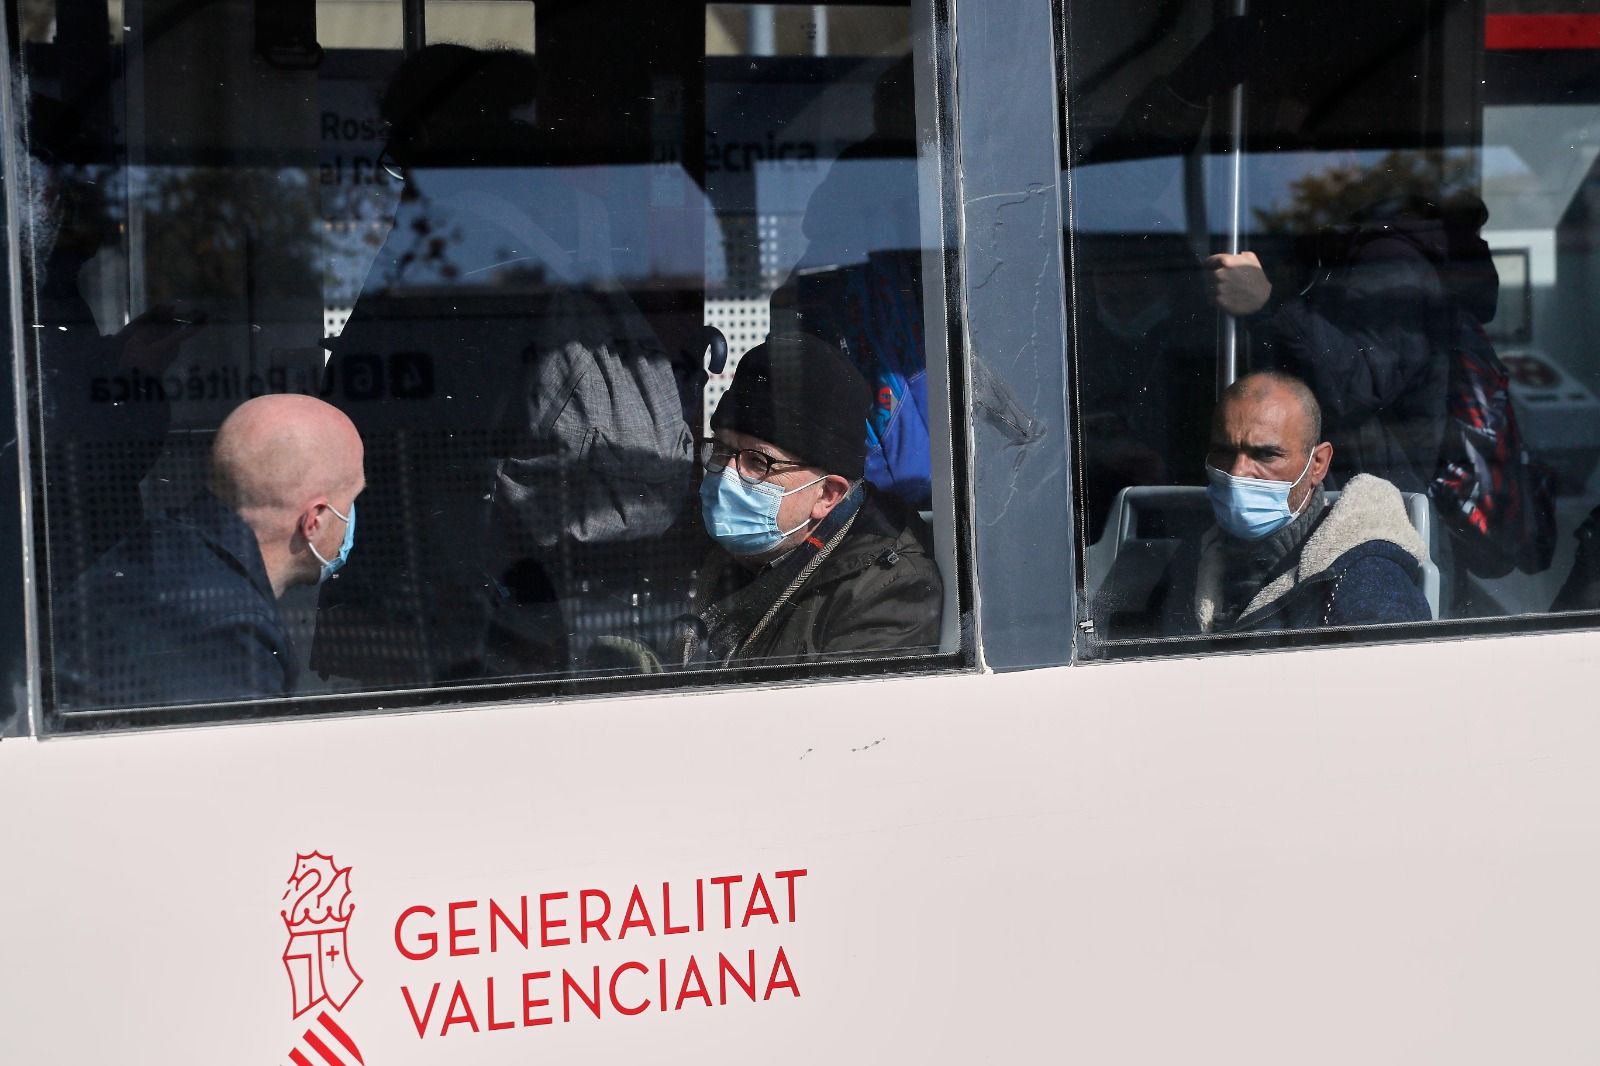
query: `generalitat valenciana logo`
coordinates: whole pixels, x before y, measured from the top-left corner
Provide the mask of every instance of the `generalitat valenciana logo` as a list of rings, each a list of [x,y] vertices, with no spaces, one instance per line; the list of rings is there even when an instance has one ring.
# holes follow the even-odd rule
[[[324,1005],[287,1057],[294,1066],[363,1064],[363,1059],[354,1041],[333,1016],[346,1005],[363,982],[349,959],[347,933],[355,907],[350,898],[350,866],[339,867],[331,855],[315,852],[298,854],[282,898],[289,906],[279,911],[289,937],[281,959],[289,975],[293,998],[293,1017],[297,1019],[320,1005]]]

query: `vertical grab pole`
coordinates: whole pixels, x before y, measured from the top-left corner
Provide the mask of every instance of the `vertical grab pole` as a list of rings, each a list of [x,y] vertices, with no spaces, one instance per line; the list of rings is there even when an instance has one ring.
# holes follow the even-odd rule
[[[748,51],[750,55],[771,56],[776,54],[776,37],[775,14],[773,6],[769,4],[750,5],[747,22],[749,38]]]
[[[421,50],[426,44],[426,30],[425,26],[426,14],[425,0],[404,0],[402,7],[403,45],[406,54],[411,55]]]
[[[1229,91],[1229,198],[1227,250],[1231,255],[1241,252],[1242,233],[1245,85],[1243,80]],[[1232,314],[1221,312],[1221,341],[1217,372],[1216,390],[1218,397],[1238,376],[1239,333],[1237,320]],[[1232,17],[1243,17],[1247,12],[1247,0],[1232,0],[1231,13]]]

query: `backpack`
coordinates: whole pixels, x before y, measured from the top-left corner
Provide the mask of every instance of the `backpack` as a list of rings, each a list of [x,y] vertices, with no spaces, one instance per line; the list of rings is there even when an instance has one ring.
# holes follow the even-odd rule
[[[817,335],[840,349],[857,367],[872,387],[875,403],[864,428],[866,438],[865,477],[874,487],[897,497],[914,509],[923,510],[931,507],[931,444],[929,432],[926,355],[922,317],[920,250],[870,251],[866,262],[840,267],[798,270],[794,278],[794,299],[798,320],[796,328]],[[775,307],[784,297],[774,295]]]
[[[533,312],[534,334],[524,351],[521,388],[508,392],[502,420],[510,437],[522,437],[516,453],[498,462],[491,521],[493,539],[515,559],[579,545],[597,545],[657,538],[672,526],[691,491],[693,443],[672,363],[635,303],[609,279],[609,269],[581,239],[576,254],[563,247],[514,204],[477,189],[455,194],[453,203],[489,221],[557,279],[567,279]],[[582,217],[590,199],[578,196],[580,233],[592,233],[588,244],[609,245],[609,233],[603,220]],[[601,280],[577,281],[585,272]]]
[[[508,412],[524,433],[517,455],[501,458],[497,465],[491,522],[502,546],[517,556],[547,552],[562,545],[593,545],[653,539],[668,531],[691,493],[693,441],[683,413],[677,381],[670,361],[637,309],[622,294],[604,291],[556,293],[539,316],[534,341],[525,351],[522,388]]]
[[[1514,568],[1530,575],[1548,569],[1556,546],[1555,473],[1529,455],[1518,426],[1511,400],[1508,371],[1495,352],[1481,325],[1465,313],[1459,315],[1458,341],[1451,354],[1445,415],[1447,422],[1437,470],[1428,492],[1452,536],[1458,559],[1475,575],[1488,578],[1502,577]]]

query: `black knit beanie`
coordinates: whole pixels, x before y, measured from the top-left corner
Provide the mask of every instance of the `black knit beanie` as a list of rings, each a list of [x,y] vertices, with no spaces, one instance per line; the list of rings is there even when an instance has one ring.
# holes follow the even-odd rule
[[[741,357],[732,385],[721,399],[711,419],[712,428],[738,432],[766,441],[829,473],[855,480],[863,477],[866,447],[866,422],[873,400],[870,386],[854,366],[835,347],[809,334],[773,335]]]

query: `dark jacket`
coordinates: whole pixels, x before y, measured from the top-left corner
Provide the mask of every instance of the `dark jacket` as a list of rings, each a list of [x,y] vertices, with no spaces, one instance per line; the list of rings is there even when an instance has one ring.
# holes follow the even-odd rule
[[[207,493],[186,508],[151,519],[108,552],[53,609],[56,704],[62,710],[161,705],[286,695],[294,688],[297,672],[292,644],[282,621],[253,532],[232,510]]]
[[[1357,473],[1373,474],[1408,492],[1425,492],[1436,471],[1446,420],[1446,394],[1452,356],[1468,321],[1486,322],[1495,316],[1499,280],[1476,225],[1482,220],[1469,212],[1465,219],[1402,218],[1324,234],[1312,285],[1303,293],[1277,303],[1269,324],[1272,363],[1309,383],[1322,408],[1325,438],[1335,446],[1329,488],[1337,488]]]
[[[1428,551],[1408,519],[1398,492],[1392,485],[1370,476],[1357,476],[1312,527],[1299,549],[1289,554],[1237,614],[1221,602],[1226,581],[1223,535],[1214,527],[1203,539],[1192,572],[1192,598],[1186,604],[1186,631],[1238,633],[1424,621],[1432,614],[1422,589],[1421,568]],[[1217,617],[1235,617],[1231,624],[1216,625]]]
[[[1305,295],[1286,300],[1272,317],[1270,342],[1274,364],[1306,381],[1322,406],[1325,438],[1335,446],[1329,484],[1336,488],[1355,473],[1368,473],[1389,481],[1404,491],[1424,492],[1436,466],[1442,437],[1448,371],[1449,317],[1438,278],[1428,261],[1408,242],[1397,239],[1376,239],[1362,243],[1351,259]]]
[[[811,662],[825,656],[866,656],[938,650],[944,597],[942,578],[932,554],[930,532],[915,512],[904,509],[892,499],[871,489],[842,540],[811,569],[775,586],[763,585],[767,572],[752,575],[720,549],[709,558],[699,580],[699,602],[715,601],[702,613],[700,631],[686,635],[680,661],[706,664],[705,648],[733,646],[731,656],[714,655],[713,662]],[[778,574],[782,561],[769,569]]]

